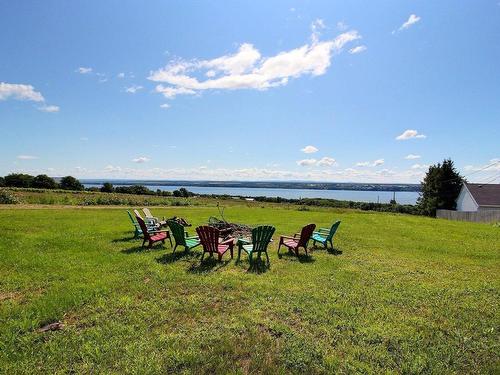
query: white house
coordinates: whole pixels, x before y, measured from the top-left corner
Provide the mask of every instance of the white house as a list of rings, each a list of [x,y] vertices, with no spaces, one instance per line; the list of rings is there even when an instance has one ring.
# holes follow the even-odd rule
[[[492,210],[500,212],[500,184],[480,184],[464,183],[462,187],[456,202],[457,203],[456,210],[461,211],[472,212]]]

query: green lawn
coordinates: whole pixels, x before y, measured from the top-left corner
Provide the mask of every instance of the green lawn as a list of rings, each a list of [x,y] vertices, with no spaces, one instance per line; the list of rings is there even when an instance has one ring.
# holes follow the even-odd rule
[[[200,264],[201,251],[173,256],[169,245],[148,250],[140,249],[140,241],[131,239],[132,228],[124,208],[0,208],[0,373],[12,374],[19,373],[283,373],[499,373],[500,313],[499,309],[500,273],[500,228],[489,225],[446,221],[420,217],[342,210],[300,210],[256,204],[252,205],[230,205],[224,214],[228,220],[252,225],[266,223],[277,226],[276,235],[293,233],[309,221],[325,227],[338,219],[342,220],[335,244],[341,255],[318,250],[309,258],[288,256],[278,259],[276,252],[277,241],[271,246],[271,269],[250,273],[247,258],[238,265],[227,256],[221,264],[209,260]],[[217,213],[215,207],[169,207],[152,209],[158,216],[183,216],[193,223],[193,228]],[[39,327],[57,320],[65,323],[62,330],[40,333]]]

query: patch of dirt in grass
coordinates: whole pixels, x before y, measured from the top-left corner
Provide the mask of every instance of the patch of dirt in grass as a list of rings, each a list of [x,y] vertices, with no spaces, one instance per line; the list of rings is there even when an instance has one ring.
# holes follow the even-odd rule
[[[19,292],[0,292],[0,302],[6,301],[8,300],[21,301],[23,298],[23,294]]]

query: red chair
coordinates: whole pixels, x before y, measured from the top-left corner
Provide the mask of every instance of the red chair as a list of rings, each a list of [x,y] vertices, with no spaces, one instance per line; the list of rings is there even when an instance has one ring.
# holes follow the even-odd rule
[[[297,239],[298,234],[300,233],[296,233],[293,237],[289,236],[281,236],[278,248],[278,257],[279,255],[279,251],[282,244],[290,250],[295,252],[295,255],[299,256],[299,248],[303,247],[307,256],[307,246],[308,242],[312,235],[315,229],[316,225],[314,224],[309,224],[302,228],[300,235]]]
[[[165,243],[165,239],[169,238],[169,240],[172,247],[172,243],[169,231],[167,230],[153,230],[145,224],[144,220],[140,216],[136,216],[136,219],[140,226],[143,233],[143,239],[142,247],[148,240],[149,242],[148,248],[151,248],[154,243],[159,242]]]
[[[201,259],[203,260],[205,253],[209,253],[212,257],[214,253],[218,254],[218,260],[221,261],[223,255],[229,250],[230,250],[231,259],[233,256],[234,239],[230,238],[220,242],[220,231],[216,228],[209,226],[200,226],[196,228],[198,236],[203,247],[203,254]]]

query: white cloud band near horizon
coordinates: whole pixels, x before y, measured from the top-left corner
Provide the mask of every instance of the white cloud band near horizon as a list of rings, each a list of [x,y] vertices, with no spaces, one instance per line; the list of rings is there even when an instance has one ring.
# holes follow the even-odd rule
[[[325,74],[330,65],[333,54],[340,52],[345,45],[362,37],[354,30],[342,33],[332,40],[319,41],[319,32],[324,26],[321,20],[316,20],[312,26],[311,42],[295,49],[280,52],[273,56],[263,57],[258,49],[249,43],[242,43],[236,53],[223,56],[209,60],[189,60],[177,59],[172,61],[166,66],[150,73],[148,80],[159,83],[154,90],[168,99],[172,99],[179,95],[193,95],[208,90],[236,90],[243,89],[266,90],[270,88],[287,85],[290,79],[295,79],[304,75],[319,76]]]

